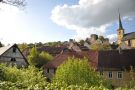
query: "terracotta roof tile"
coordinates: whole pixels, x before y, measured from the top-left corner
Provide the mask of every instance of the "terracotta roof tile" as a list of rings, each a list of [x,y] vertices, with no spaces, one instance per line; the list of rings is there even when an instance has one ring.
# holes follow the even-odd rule
[[[45,65],[44,64],[45,68],[56,68],[61,64],[68,59],[68,57],[84,58],[84,57],[88,58],[89,62],[93,63],[92,64],[92,66],[95,66],[93,67],[97,66],[98,53],[95,51],[85,51],[81,52],[68,52],[57,55],[54,59],[55,60],[53,60],[49,62]]]
[[[131,49],[127,50],[122,50],[121,53],[117,50],[103,51],[90,51],[76,52],[72,52],[64,53],[60,54],[54,58],[55,59],[49,62],[45,65],[43,66],[46,68],[56,68],[61,64],[69,58],[67,57],[71,57],[73,56],[78,58],[82,58],[84,57],[88,58],[89,61],[92,65],[94,67],[97,69],[107,69],[114,68],[119,69],[126,68],[130,68],[130,66],[131,66],[135,67],[135,49]]]

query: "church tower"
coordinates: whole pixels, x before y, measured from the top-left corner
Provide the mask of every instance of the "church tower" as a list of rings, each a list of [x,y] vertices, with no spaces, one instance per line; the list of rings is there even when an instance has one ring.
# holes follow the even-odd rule
[[[122,43],[122,39],[124,36],[124,31],[121,20],[120,13],[119,14],[119,29],[117,31],[117,43],[120,44]]]

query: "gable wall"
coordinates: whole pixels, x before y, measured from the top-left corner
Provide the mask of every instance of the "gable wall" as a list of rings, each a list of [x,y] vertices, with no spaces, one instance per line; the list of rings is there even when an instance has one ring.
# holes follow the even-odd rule
[[[19,66],[26,66],[27,64],[25,61],[25,60],[19,50],[16,48],[16,52],[13,52],[13,48],[10,48],[9,50],[4,53],[4,54],[0,56],[0,62],[13,63],[15,63]],[[11,58],[15,58],[17,60],[15,62],[11,61]]]

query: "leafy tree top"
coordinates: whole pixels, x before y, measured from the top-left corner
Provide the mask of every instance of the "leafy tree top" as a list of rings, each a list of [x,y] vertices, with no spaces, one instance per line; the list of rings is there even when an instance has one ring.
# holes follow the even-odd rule
[[[95,69],[91,67],[87,59],[85,58],[83,59],[75,58],[71,57],[73,58],[69,58],[66,62],[59,66],[53,79],[53,83],[57,82],[58,83],[64,83],[68,85],[82,85],[87,84],[89,86],[98,86],[102,84],[103,85],[105,85],[105,83],[101,76],[94,70]]]

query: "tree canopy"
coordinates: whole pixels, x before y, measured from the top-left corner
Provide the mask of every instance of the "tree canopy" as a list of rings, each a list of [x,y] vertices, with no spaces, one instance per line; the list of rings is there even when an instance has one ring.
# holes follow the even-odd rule
[[[111,50],[111,45],[110,44],[106,42],[102,43],[100,43],[97,41],[93,43],[90,45],[90,48],[93,50],[99,50],[97,51],[102,50]]]
[[[89,86],[98,86],[102,84],[103,85],[105,85],[105,81],[102,78],[94,69],[95,68],[92,68],[88,62],[89,61],[85,58],[83,59],[75,58],[69,58],[67,62],[64,63],[58,67],[55,75],[53,79],[54,84],[55,82],[62,83],[66,83],[68,85],[82,85],[87,84]]]
[[[44,64],[53,59],[52,55],[48,54],[50,53],[44,52],[39,53],[36,48],[37,47],[33,47],[30,52],[30,55],[28,56],[28,60],[30,64],[35,66],[38,67],[42,67]]]
[[[18,44],[19,49],[23,52],[25,49],[29,47],[28,44],[24,43],[20,44]]]
[[[19,68],[19,70],[16,66],[12,67],[14,66],[9,66],[7,67],[6,65],[2,64],[0,64],[0,89],[3,90],[21,90],[19,89],[24,90],[34,90],[38,87],[39,89],[37,90],[42,90],[44,89],[46,84],[47,84],[45,80],[45,78],[42,73],[43,73],[42,70],[40,70],[32,66],[30,66],[27,68]]]

